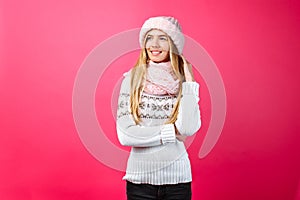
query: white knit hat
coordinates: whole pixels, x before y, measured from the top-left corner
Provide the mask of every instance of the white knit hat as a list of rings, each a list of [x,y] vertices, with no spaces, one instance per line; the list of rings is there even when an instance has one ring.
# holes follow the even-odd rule
[[[181,27],[177,20],[172,17],[160,16],[158,17],[152,17],[146,20],[141,28],[140,32],[139,37],[140,46],[143,48],[144,47],[144,43],[145,37],[148,31],[152,29],[157,29],[161,30],[167,34],[172,40],[177,49],[179,54],[181,54],[183,49],[184,43],[184,36],[182,33]]]

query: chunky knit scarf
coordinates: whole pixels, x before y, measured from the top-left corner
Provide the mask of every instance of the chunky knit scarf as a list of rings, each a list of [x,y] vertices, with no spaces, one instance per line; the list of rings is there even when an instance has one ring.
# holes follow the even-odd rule
[[[178,93],[179,87],[179,81],[174,72],[173,71],[170,61],[166,62],[156,63],[152,61],[150,61],[147,67],[146,79],[144,88],[144,92],[149,93],[147,94],[164,95],[175,95]]]

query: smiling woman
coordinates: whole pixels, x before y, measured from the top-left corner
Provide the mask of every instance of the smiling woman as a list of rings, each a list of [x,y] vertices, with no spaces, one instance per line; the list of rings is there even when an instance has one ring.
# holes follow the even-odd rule
[[[147,55],[150,57],[148,58],[154,62],[164,62],[169,61],[169,50],[170,48],[168,36],[163,32],[159,30],[155,29],[150,31],[149,31],[146,37],[146,43]]]
[[[132,147],[127,164],[126,175],[122,178],[127,181],[127,197],[130,200],[149,199],[170,199],[191,200],[191,183],[192,179],[190,162],[183,142],[187,137],[192,135],[197,132],[201,125],[199,105],[199,84],[195,82],[191,66],[186,60],[182,54],[184,39],[179,23],[172,17],[154,17],[147,20],[142,27],[140,34],[140,44],[142,48],[137,62],[130,72],[126,73],[122,82],[119,96],[116,127],[119,141],[123,145]]]

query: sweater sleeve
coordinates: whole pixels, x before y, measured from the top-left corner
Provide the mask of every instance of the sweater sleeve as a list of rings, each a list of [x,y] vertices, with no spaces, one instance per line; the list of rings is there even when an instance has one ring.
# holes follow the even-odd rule
[[[129,104],[130,94],[130,76],[126,75],[122,82],[118,101],[117,120],[116,124],[117,134],[119,140],[122,145],[126,146],[141,147],[145,147],[161,145],[168,143],[174,143],[176,139],[175,134],[175,129],[174,124],[167,124],[156,126],[144,126],[136,124],[131,113]]]
[[[196,82],[183,82],[182,89],[182,96],[179,108],[177,119],[175,123],[177,129],[181,135],[191,136],[199,130],[201,126],[200,111],[198,103],[199,101],[199,84]]]

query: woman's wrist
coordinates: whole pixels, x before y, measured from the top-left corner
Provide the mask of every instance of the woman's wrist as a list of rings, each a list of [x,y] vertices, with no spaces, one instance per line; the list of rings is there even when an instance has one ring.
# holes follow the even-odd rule
[[[161,131],[161,143],[163,144],[170,143],[174,143],[176,139],[175,128],[174,124],[166,124],[162,126]]]

